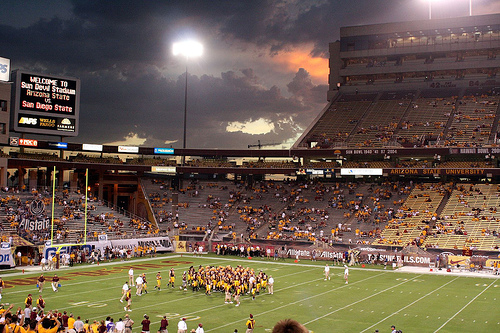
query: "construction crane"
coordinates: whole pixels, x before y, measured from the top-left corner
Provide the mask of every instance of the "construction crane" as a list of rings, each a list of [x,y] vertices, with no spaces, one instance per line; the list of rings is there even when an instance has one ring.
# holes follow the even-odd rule
[[[261,142],[259,139],[257,144],[252,144],[248,145],[248,148],[257,147],[259,148],[257,149],[261,149],[261,147],[269,146],[273,146],[280,145],[280,143],[273,143],[261,144]]]

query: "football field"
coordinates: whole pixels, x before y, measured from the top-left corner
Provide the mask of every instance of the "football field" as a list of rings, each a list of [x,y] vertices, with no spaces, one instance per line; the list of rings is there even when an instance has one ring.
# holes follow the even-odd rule
[[[200,257],[173,255],[167,255],[153,258],[145,258],[122,262],[118,261],[96,265],[83,265],[57,270],[62,286],[57,293],[53,292],[49,282],[55,271],[43,272],[48,279],[42,294],[49,309],[65,310],[90,321],[103,320],[109,315],[117,321],[125,315],[124,304],[120,303],[121,287],[128,278],[127,272],[132,266],[135,274],[146,273],[148,284],[148,293],[138,297],[133,292],[131,317],[135,322],[133,332],[140,332],[143,315],[148,314],[152,322],[151,332],[156,332],[161,318],[166,315],[169,322],[169,332],[176,332],[179,319],[183,317],[187,318],[188,332],[202,322],[205,332],[245,332],[245,323],[251,313],[256,321],[255,332],[269,332],[279,319],[292,318],[302,323],[312,332],[373,332],[377,329],[381,332],[390,332],[391,324],[405,332],[500,332],[500,280],[490,274],[477,273],[477,277],[435,274],[402,273],[378,266],[350,267],[349,284],[345,284],[343,279],[344,269],[340,266],[331,266],[331,280],[325,282],[323,274],[325,261],[276,261],[263,259],[208,255]],[[240,307],[224,303],[224,294],[215,292],[208,297],[202,290],[193,292],[189,287],[187,291],[179,289],[182,273],[192,266],[197,269],[199,265],[250,267],[257,271],[262,270],[275,279],[275,288],[273,296],[261,291],[254,301],[250,295],[242,295]],[[42,271],[25,271],[25,273],[1,271],[0,276],[5,280],[2,303],[12,303],[24,309],[24,300],[28,293],[32,293],[34,299],[39,298],[35,280]],[[176,288],[167,288],[168,272],[173,267],[176,273]],[[162,275],[162,291],[155,290],[155,275],[159,270]]]

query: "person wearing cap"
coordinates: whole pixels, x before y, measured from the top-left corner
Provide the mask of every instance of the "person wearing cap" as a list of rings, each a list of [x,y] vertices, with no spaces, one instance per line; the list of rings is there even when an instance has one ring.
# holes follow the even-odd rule
[[[255,321],[252,314],[251,315],[250,313],[249,318],[246,323],[246,328],[247,326],[246,333],[253,333],[253,330],[255,326]]]
[[[149,319],[149,316],[145,314],[144,316],[144,320],[141,322],[142,328],[142,333],[150,333],[150,325],[151,323]]]
[[[204,333],[203,325],[200,323],[199,323],[197,328],[195,332],[196,333]]]
[[[187,327],[186,318],[182,318],[179,322],[178,325],[178,329],[177,333],[187,333]]]
[[[130,320],[129,314],[125,314],[125,320],[123,321],[124,325],[124,333],[132,333],[132,327],[134,323],[134,322],[131,318]]]
[[[35,307],[34,306],[31,310],[30,317],[28,319],[31,321],[35,321],[36,323],[37,313],[37,308]]]

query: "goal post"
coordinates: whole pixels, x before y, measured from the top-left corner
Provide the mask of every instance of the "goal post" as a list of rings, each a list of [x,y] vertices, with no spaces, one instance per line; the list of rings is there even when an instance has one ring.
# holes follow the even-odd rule
[[[88,210],[88,168],[86,169],[85,176],[86,179],[85,184],[85,191],[84,214],[84,225],[83,232],[84,230],[83,242],[75,243],[54,244],[54,225],[55,225],[54,221],[55,207],[56,179],[56,168],[54,165],[53,172],[52,197],[51,225],[50,240],[50,246],[56,248],[56,254],[59,254],[61,249],[64,247],[83,246],[87,244],[87,222],[88,214],[87,216]]]

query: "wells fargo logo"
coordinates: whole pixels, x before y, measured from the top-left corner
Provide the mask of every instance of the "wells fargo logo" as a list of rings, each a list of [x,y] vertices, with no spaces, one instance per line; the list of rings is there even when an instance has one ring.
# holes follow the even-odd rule
[[[190,265],[194,262],[186,261],[180,261],[162,260],[161,263],[155,264],[150,263],[138,264],[134,264],[109,268],[103,268],[91,271],[79,271],[67,273],[59,277],[61,281],[69,281],[74,280],[75,277],[86,276],[93,277],[97,277],[127,272],[131,268],[137,271],[148,269],[160,269],[166,267],[185,265]],[[38,276],[33,276],[33,277],[17,279],[7,280],[4,288],[8,289],[17,286],[31,286],[36,285]],[[45,276],[48,281],[53,277]]]

